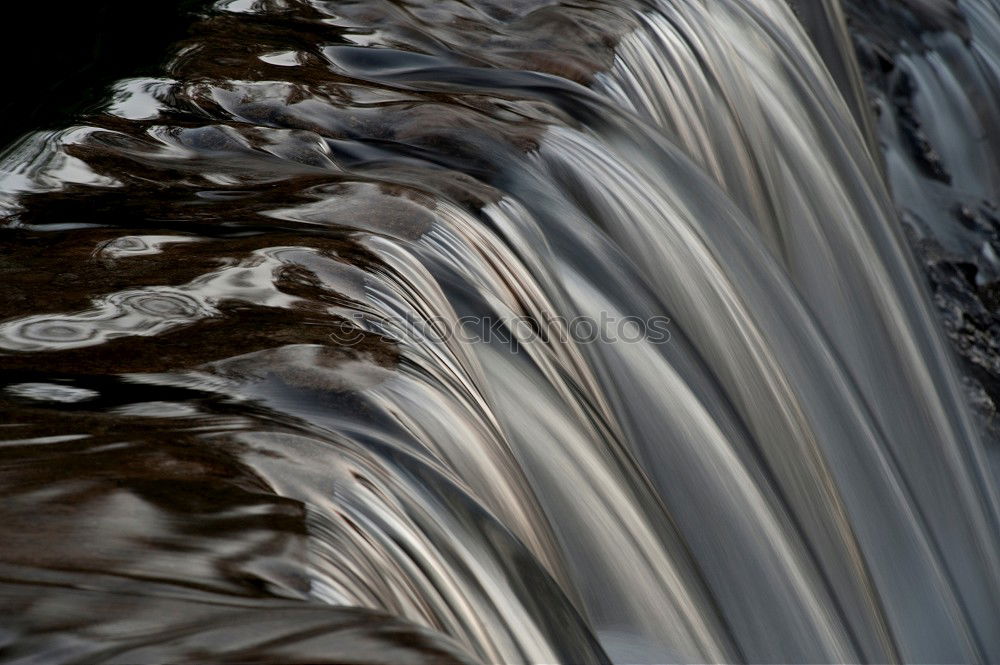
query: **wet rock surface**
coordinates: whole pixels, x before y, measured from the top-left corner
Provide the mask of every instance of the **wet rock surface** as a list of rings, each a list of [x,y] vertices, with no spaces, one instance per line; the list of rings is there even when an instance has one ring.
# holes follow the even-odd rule
[[[978,285],[979,267],[965,257],[947,253],[934,239],[912,239],[913,246],[933,292],[933,300],[940,316],[946,333],[961,360],[965,374],[963,380],[969,400],[990,439],[995,442],[1000,441],[1000,421],[997,417],[997,406],[1000,395],[1000,282],[994,281]]]
[[[1000,274],[997,260],[1000,244],[995,142],[1000,131],[996,94],[998,82],[994,46],[988,39],[997,12],[988,2],[860,2],[851,0],[845,3],[848,24],[871,102],[888,177],[913,251],[928,281],[945,330],[962,364],[967,395],[987,433],[996,444],[1000,439],[996,415],[1000,399]]]

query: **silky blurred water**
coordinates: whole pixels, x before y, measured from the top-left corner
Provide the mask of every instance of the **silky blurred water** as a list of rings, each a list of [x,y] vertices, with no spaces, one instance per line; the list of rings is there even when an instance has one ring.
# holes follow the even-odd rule
[[[200,13],[155,76],[119,79],[102,106],[59,127],[26,134],[0,157],[0,368],[0,488],[0,656],[15,663],[304,662],[397,663],[722,663],[995,662],[1000,660],[1000,505],[993,471],[923,279],[906,245],[899,209],[927,194],[896,145],[851,45],[843,8],[834,0],[809,5],[772,0],[549,1],[225,0]],[[957,54],[945,61],[906,55],[931,143],[987,141],[997,125],[982,105],[974,128],[947,82],[971,66]],[[997,61],[997,9],[985,0],[960,8],[975,20],[925,39],[966,41],[984,64]],[[995,159],[985,145],[975,155],[942,152],[954,180],[993,193]],[[935,176],[925,151],[912,156]]]

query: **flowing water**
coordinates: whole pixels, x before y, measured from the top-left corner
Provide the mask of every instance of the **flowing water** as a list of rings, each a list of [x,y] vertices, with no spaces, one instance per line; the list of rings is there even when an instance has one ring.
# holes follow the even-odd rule
[[[67,128],[31,133],[7,151],[0,167],[2,227],[0,501],[0,654],[14,663],[299,662],[404,663],[1000,662],[1000,500],[987,457],[892,200],[925,194],[882,141],[888,130],[870,117],[864,85],[837,0],[789,5],[777,0],[550,1],[546,0],[227,0],[204,11],[159,77],[118,81],[104,107]],[[985,0],[969,0],[978,11],[977,58],[1000,63],[997,8]],[[992,192],[995,155],[985,145],[976,160],[944,155]],[[961,67],[914,56],[911,67],[929,82]]]

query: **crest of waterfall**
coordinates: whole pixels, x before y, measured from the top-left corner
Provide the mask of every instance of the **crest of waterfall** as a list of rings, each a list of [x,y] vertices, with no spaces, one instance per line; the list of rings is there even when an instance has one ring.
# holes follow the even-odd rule
[[[155,149],[112,128],[36,136],[8,155],[2,169],[13,215],[24,197],[71,187],[120,187],[127,181],[86,162],[91,147],[190,177],[206,171],[217,189],[336,174],[357,182],[288,199],[266,213],[283,235],[176,285],[115,289],[78,310],[12,317],[0,324],[0,347],[6,354],[75,350],[159,334],[254,308],[281,309],[304,327],[346,322],[322,341],[281,333],[277,342],[168,371],[141,368],[120,373],[133,389],[185,391],[227,404],[227,419],[184,429],[227,444],[268,493],[303,505],[304,555],[294,560],[273,551],[249,566],[285,602],[388,616],[456,662],[1000,662],[1000,501],[949,356],[902,236],[880,163],[839,5],[825,1],[806,27],[829,26],[830,41],[817,43],[790,6],[778,0],[661,0],[605,9],[621,29],[611,66],[586,86],[502,61],[487,64],[454,54],[469,46],[450,34],[419,41],[420,50],[354,42],[322,47],[323,70],[351,84],[361,111],[341,123],[359,134],[331,140],[315,127],[334,121],[327,107],[291,94],[286,115],[264,110],[267,86],[238,82],[205,93],[200,82],[168,94],[153,86],[118,97],[119,108],[145,95],[166,108],[220,108],[238,129],[149,131]],[[417,108],[429,100],[490,118],[490,125],[459,125],[448,135],[462,150],[451,153],[435,141],[359,137],[372,109]],[[114,638],[97,630],[74,643],[95,663],[169,657],[135,634]],[[164,242],[184,252],[218,240],[157,235],[100,245],[104,262],[157,253]],[[349,240],[321,246],[321,225],[350,218]],[[532,121],[533,133],[518,150],[506,131],[514,118]],[[273,644],[307,642],[325,629],[283,631]],[[191,625],[182,631],[185,649],[208,639]],[[474,341],[461,333],[472,321],[490,324]],[[670,322],[666,336],[641,327],[650,321]],[[223,631],[226,619],[208,617],[202,624]],[[306,56],[268,55],[302,65]],[[224,593],[205,580],[199,593]],[[323,19],[350,26],[346,13]],[[599,322],[581,337],[580,321]],[[265,139],[243,131],[256,122]]]

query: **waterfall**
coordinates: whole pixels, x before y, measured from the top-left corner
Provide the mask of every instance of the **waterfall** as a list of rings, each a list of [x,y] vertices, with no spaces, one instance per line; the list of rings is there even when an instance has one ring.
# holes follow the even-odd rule
[[[161,78],[122,81],[104,110],[73,127],[29,135],[0,162],[5,236],[26,267],[9,269],[22,297],[4,305],[0,336],[10,427],[0,459],[12,531],[26,513],[45,525],[0,556],[13,662],[169,662],[217,658],[363,662],[602,663],[1000,662],[1000,499],[983,443],[892,199],[921,189],[888,149],[885,162],[839,4],[750,0],[548,3],[241,1],[218,3]],[[967,3],[981,57],[995,66],[1000,54],[985,3]],[[912,68],[925,91],[955,69],[913,57]],[[73,293],[57,293],[36,275],[69,272]],[[995,159],[984,149],[975,168],[989,191]],[[257,49],[247,54],[227,50],[233,38]]]

